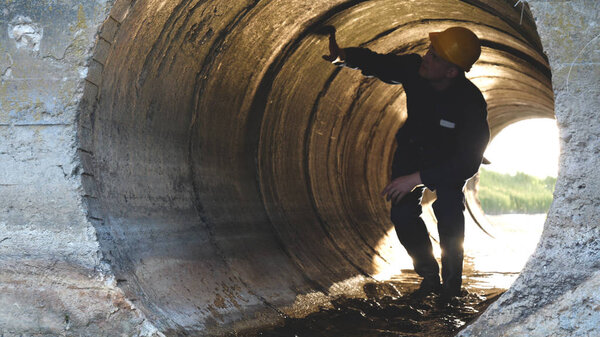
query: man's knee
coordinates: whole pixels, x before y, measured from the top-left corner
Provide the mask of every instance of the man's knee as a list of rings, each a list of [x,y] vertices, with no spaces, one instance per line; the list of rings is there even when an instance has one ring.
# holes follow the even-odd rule
[[[464,231],[464,217],[463,213],[465,209],[464,193],[463,193],[462,188],[445,188],[436,190],[437,199],[432,206],[438,222],[438,228],[440,235],[455,236],[461,236]]]
[[[413,191],[407,195],[398,203],[392,204],[391,213],[391,219],[393,223],[397,226],[406,223],[411,223],[420,216],[422,212],[421,201],[423,190],[423,188],[418,188]]]
[[[462,213],[465,209],[465,203],[464,194],[462,188],[438,188],[436,191],[437,198],[432,206],[437,217],[438,215],[442,216],[451,215],[455,214],[459,212]]]
[[[411,223],[418,219],[422,212],[420,205],[404,204],[398,205],[393,205],[391,211],[391,219],[395,226],[401,226],[406,223]]]

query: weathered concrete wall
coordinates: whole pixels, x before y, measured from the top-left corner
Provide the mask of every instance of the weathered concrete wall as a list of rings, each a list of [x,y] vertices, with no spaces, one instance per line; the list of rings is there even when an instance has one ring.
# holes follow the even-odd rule
[[[543,1],[528,1],[531,6],[543,44],[552,68],[556,118],[560,129],[561,145],[560,169],[553,202],[544,231],[537,249],[512,287],[482,315],[480,319],[460,336],[596,336],[600,334],[600,297],[597,289],[600,279],[600,169],[600,120],[598,116],[600,100],[600,2],[593,0],[566,1]]]
[[[403,94],[399,86],[386,86],[319,63],[325,40],[310,33],[322,23],[336,24],[343,44],[365,44],[379,50],[425,50],[424,33],[463,19],[488,41],[475,80],[487,95],[493,132],[521,118],[552,115],[552,94],[534,25],[526,17],[521,26],[513,1],[437,1],[426,7],[399,1],[198,1],[192,0],[0,1],[0,171],[0,246],[0,335],[148,336],[164,334],[210,335],[274,321],[281,316],[312,311],[331,294],[356,291],[356,283],[381,271],[398,251],[392,249],[385,204],[377,194],[385,180],[391,140],[403,113]],[[469,336],[550,335],[587,335],[598,323],[598,220],[598,118],[598,4],[594,1],[530,1],[552,69],[557,115],[563,141],[562,166],[554,203],[540,247],[515,286],[464,334]],[[485,69],[495,71],[495,77],[486,77]]]
[[[0,211],[0,336],[49,335],[80,335],[109,336],[141,334],[152,329],[117,287],[106,264],[102,262],[95,231],[82,204],[81,165],[77,153],[76,120],[82,92],[98,30],[113,3],[105,1],[17,1],[1,0],[0,5],[0,175]]]

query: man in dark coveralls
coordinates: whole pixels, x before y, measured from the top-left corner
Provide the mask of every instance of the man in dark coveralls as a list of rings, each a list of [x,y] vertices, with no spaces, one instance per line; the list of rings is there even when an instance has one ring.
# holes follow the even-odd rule
[[[428,51],[423,57],[416,54],[397,55],[376,53],[365,48],[340,48],[335,41],[335,28],[329,27],[329,54],[322,57],[335,64],[362,70],[363,75],[376,77],[389,84],[402,84],[406,93],[408,117],[405,123],[396,134],[397,148],[393,160],[391,181],[381,193],[392,201],[391,218],[401,242],[413,260],[415,271],[424,279],[415,295],[420,296],[441,292],[441,298],[447,300],[461,294],[464,230],[464,199],[463,188],[467,180],[478,172],[490,136],[487,121],[486,103],[480,91],[465,75],[480,56],[481,49],[478,37],[470,30],[460,27],[453,27],[443,31],[429,34],[430,44]],[[425,225],[420,216],[423,191],[425,187],[436,192],[437,199],[432,206],[437,219],[442,255],[442,284],[440,284],[439,267],[433,255],[431,242]]]

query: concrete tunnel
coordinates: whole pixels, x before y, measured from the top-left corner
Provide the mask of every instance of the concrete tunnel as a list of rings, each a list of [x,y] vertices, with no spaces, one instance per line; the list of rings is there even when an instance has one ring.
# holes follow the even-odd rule
[[[600,123],[598,119],[600,64],[599,2],[589,0],[549,0],[323,1],[75,0],[38,2],[5,1],[0,4],[0,163],[0,201],[5,207],[0,214],[0,335],[179,336],[217,336],[276,323],[283,317],[308,314],[337,294],[360,294],[362,284],[389,270],[392,258],[400,253],[384,201],[378,194],[388,177],[394,134],[406,117],[403,88],[362,77],[359,72],[337,68],[320,59],[327,49],[325,37],[315,34],[322,25],[335,25],[342,46],[364,46],[380,52],[425,52],[428,32],[454,25],[468,26],[483,39],[482,58],[468,75],[486,96],[492,135],[518,120],[556,117],[561,133],[561,162],[555,197],[539,245],[514,285],[461,335],[468,336],[590,336],[598,334],[600,299],[595,289],[600,285],[599,197]]]

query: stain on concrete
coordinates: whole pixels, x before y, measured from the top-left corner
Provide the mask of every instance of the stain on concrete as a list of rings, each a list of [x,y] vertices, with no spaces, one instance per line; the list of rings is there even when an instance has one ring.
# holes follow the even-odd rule
[[[8,26],[8,37],[14,41],[17,49],[24,49],[36,52],[40,51],[40,44],[43,37],[43,28],[38,24],[33,22],[31,18],[19,15],[12,19]]]

